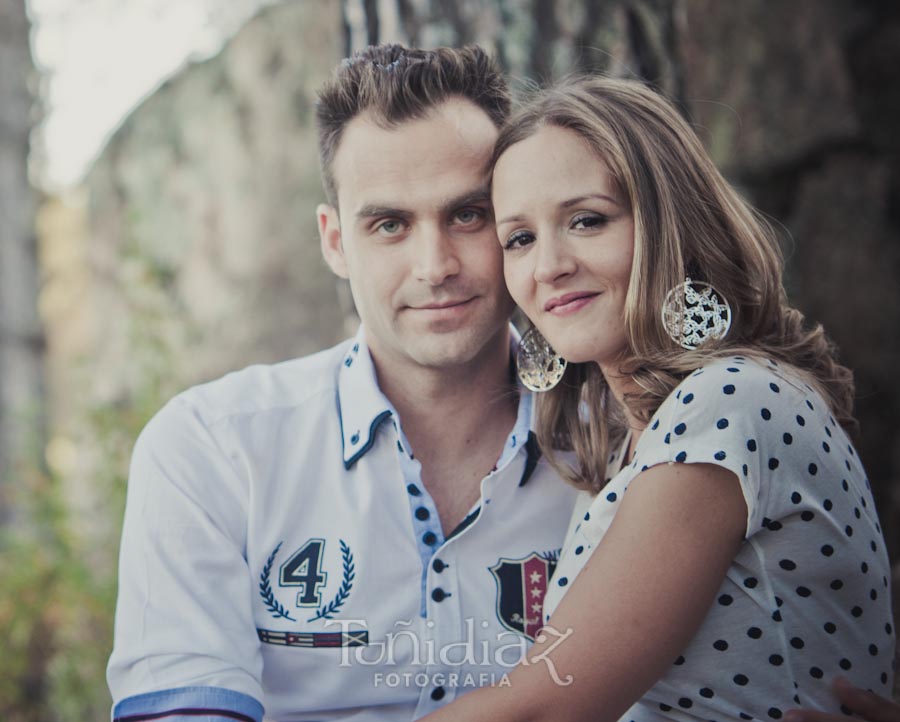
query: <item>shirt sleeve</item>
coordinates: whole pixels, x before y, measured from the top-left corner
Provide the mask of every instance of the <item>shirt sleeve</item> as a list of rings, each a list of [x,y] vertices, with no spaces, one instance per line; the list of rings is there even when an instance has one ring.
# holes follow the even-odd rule
[[[775,434],[784,421],[785,410],[801,394],[796,384],[758,363],[740,357],[716,362],[689,375],[660,407],[637,445],[634,463],[641,469],[663,463],[701,463],[714,464],[732,471],[739,481],[748,511],[746,535],[747,539],[768,522],[766,514],[769,491],[769,480],[781,461],[776,450]]]
[[[259,722],[263,715],[261,685],[262,658],[251,607],[254,583],[246,561],[248,486],[220,446],[195,405],[183,394],[167,404],[146,427],[136,443],[131,462],[119,564],[119,589],[115,621],[115,644],[106,673],[114,704],[114,719],[198,719],[198,710],[210,711],[203,719],[244,719]]]

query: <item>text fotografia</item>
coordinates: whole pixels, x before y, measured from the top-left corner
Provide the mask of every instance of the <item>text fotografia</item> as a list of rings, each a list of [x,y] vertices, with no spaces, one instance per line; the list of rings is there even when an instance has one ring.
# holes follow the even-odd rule
[[[550,656],[574,631],[570,628],[562,632],[550,626],[542,628],[536,637],[536,643],[542,647],[539,652],[528,654],[529,643],[522,635],[507,631],[497,633],[495,639],[476,639],[474,619],[465,619],[466,634],[463,640],[440,645],[434,639],[422,638],[411,627],[413,622],[401,620],[394,623],[398,630],[387,632],[383,641],[372,641],[364,646],[342,647],[340,667],[356,666],[389,667],[394,665],[456,668],[460,667],[473,668],[482,667],[511,669],[520,664],[524,666],[544,664],[555,684],[566,687],[574,681],[571,674],[560,676]],[[492,679],[494,673],[470,673],[474,680],[471,685],[465,682],[468,672],[459,675],[464,681],[462,686],[509,685],[505,673]],[[360,627],[366,628],[366,621],[361,619],[325,620],[325,626],[338,625],[342,635],[348,635]],[[400,686],[407,673],[384,673],[379,673],[380,682],[388,686]],[[435,626],[429,619],[425,626],[429,630]],[[486,621],[481,621],[482,629],[489,626]],[[454,686],[453,681],[448,679],[448,685]],[[482,682],[480,676],[489,677]],[[416,673],[408,673],[415,679]]]
[[[484,672],[476,673],[470,672],[462,673],[456,672],[444,673],[406,672],[402,673],[394,672],[374,672],[373,681],[375,687],[383,686],[388,688],[411,687],[417,688],[436,687],[464,688],[497,687],[507,687],[511,686],[508,673],[501,674]]]

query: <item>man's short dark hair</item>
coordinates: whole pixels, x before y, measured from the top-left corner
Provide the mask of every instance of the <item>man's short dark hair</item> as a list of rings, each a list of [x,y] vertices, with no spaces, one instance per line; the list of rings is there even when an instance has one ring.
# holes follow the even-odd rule
[[[482,48],[472,45],[461,48],[440,48],[433,50],[410,49],[397,44],[386,44],[367,48],[344,60],[336,69],[333,76],[319,91],[316,112],[320,161],[324,187],[328,202],[337,207],[337,191],[333,171],[333,161],[346,124],[361,113],[368,113],[378,125],[389,128],[408,120],[424,118],[432,108],[452,97],[459,97],[470,101],[485,112],[496,126],[500,127],[509,115],[511,102],[507,85],[499,66]]]

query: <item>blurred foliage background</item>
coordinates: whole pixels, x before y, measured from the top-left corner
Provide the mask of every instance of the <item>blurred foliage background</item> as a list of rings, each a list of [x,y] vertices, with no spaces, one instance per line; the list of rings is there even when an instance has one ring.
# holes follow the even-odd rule
[[[0,644],[0,718],[5,722],[80,722],[108,717],[104,669],[111,645],[117,545],[131,445],[147,419],[177,390],[250,363],[275,361],[326,347],[353,330],[355,320],[347,288],[334,280],[320,259],[313,210],[321,198],[311,113],[316,89],[339,59],[370,42],[397,41],[428,47],[478,42],[495,52],[519,89],[578,71],[645,77],[668,93],[686,113],[728,177],[778,224],[788,262],[787,281],[792,301],[812,319],[823,322],[857,376],[861,452],[872,482],[894,567],[895,612],[900,595],[900,382],[900,135],[900,3],[874,0],[558,0],[290,0],[262,8],[210,59],[181,68],[129,112],[78,185],[59,194],[28,184],[29,142],[41,109],[40,77],[32,62],[25,0],[0,0]]]

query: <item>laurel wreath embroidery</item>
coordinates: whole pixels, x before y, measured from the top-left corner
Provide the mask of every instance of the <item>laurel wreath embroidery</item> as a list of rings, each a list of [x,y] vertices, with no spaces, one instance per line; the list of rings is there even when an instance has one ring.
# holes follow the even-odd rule
[[[279,542],[268,559],[261,573],[260,578],[259,591],[269,611],[276,618],[284,618],[293,621],[297,620],[276,600],[270,584],[270,575],[272,566],[275,558],[282,545],[283,542]]]
[[[318,610],[314,616],[311,617],[306,621],[311,622],[320,619],[332,619],[334,614],[341,608],[349,595],[352,588],[352,583],[355,577],[355,570],[354,559],[349,547],[343,540],[339,540],[341,550],[343,565],[343,580],[341,586],[333,600],[328,604]]]

